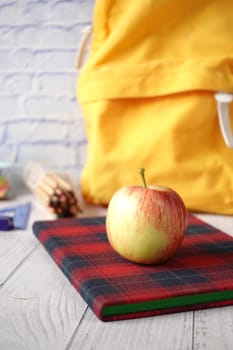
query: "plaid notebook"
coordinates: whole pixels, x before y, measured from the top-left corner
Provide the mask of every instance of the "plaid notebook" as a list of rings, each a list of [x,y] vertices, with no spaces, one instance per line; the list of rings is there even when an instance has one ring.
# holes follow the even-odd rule
[[[104,217],[80,219],[61,219],[53,221],[39,221],[34,223],[33,228],[34,233],[56,263],[96,315],[103,321],[134,318],[206,308],[233,304],[233,238],[200,220],[194,216],[190,215],[187,231],[181,246],[175,256],[165,264],[145,266],[129,262],[113,251],[108,242],[106,235]]]

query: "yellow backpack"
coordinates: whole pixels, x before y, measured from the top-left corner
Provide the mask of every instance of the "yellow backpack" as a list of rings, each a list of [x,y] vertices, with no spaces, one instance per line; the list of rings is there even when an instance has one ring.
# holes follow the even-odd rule
[[[88,141],[88,150],[87,159],[81,177],[81,188],[85,199],[90,203],[107,205],[114,192],[123,186],[141,183],[136,170],[141,167],[146,168],[148,183],[170,186],[181,195],[188,209],[194,211],[233,214],[233,148],[233,140],[229,117],[233,112],[232,96],[233,90],[233,0],[198,0],[194,1],[178,0],[143,1],[135,0],[97,0],[95,6],[90,54],[80,73],[77,86],[78,100],[82,108],[85,121]]]

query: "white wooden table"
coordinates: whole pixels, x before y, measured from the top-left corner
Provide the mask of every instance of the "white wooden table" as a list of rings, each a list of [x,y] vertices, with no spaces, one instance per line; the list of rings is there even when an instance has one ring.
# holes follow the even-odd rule
[[[129,350],[183,350],[214,350],[233,349],[233,307],[227,307],[131,320],[106,323],[99,321],[52,260],[34,236],[31,229],[33,221],[52,218],[45,208],[38,203],[30,194],[23,194],[16,197],[15,202],[0,201],[0,208],[32,200],[32,209],[27,230],[16,230],[5,232],[0,232],[0,350],[29,349],[54,350]],[[208,222],[233,235],[233,217],[229,217],[209,215],[197,215]],[[97,216],[106,213],[103,209],[92,207],[84,207],[85,213],[81,216]]]

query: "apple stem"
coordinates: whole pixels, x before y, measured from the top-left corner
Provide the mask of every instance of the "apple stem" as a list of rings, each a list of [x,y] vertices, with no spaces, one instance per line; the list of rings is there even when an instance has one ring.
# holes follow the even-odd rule
[[[139,170],[138,168],[138,173],[140,174],[145,188],[147,188],[147,184],[145,178],[145,169],[144,168],[140,168]]]

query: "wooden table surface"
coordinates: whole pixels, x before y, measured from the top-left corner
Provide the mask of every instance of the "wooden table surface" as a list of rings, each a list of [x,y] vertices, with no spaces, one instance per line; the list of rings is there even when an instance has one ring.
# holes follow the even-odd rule
[[[233,349],[233,306],[199,311],[182,313],[130,320],[105,323],[98,320],[69,282],[58,268],[32,233],[32,223],[36,220],[48,219],[52,218],[45,208],[36,201],[31,194],[21,194],[13,201],[0,201],[0,208],[27,202],[28,200],[32,201],[32,209],[27,230],[14,230],[6,232],[0,232],[0,350],[26,349],[31,350],[39,349],[44,350],[123,350],[127,349],[132,350],[183,350],[214,350]],[[204,220],[233,235],[233,217],[228,216],[204,215],[197,215]],[[81,216],[97,216],[106,213],[103,209],[92,207],[84,207],[85,212]]]

